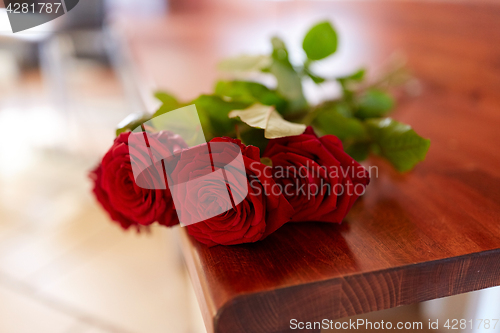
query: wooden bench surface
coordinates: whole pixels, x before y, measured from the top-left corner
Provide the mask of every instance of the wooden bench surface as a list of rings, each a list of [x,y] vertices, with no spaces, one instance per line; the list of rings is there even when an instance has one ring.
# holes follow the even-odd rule
[[[129,21],[123,29],[137,70],[160,87],[186,98],[210,91],[217,76],[215,65],[220,58],[241,53],[257,53],[269,50],[268,39],[274,33],[284,36],[293,52],[298,52],[304,32],[315,20],[329,18],[334,22],[340,33],[340,52],[325,67],[332,73],[347,73],[362,65],[377,69],[395,50],[405,55],[410,69],[420,81],[421,96],[402,99],[394,117],[412,125],[419,134],[432,140],[427,160],[409,174],[398,174],[382,161],[373,159],[370,163],[379,166],[379,177],[372,180],[365,196],[358,201],[342,225],[303,223],[286,225],[262,242],[248,245],[208,248],[196,242],[179,227],[183,250],[209,332],[286,332],[292,318],[302,321],[334,319],[500,285],[500,5],[484,2],[465,3],[399,2],[265,2],[253,1],[253,5],[213,6],[200,11],[171,13],[161,19]]]

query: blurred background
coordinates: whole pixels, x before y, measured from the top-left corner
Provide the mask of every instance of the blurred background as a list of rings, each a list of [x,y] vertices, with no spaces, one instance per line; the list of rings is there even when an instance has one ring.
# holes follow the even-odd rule
[[[300,18],[302,7],[298,6],[286,25],[280,25],[281,6],[272,2],[255,1],[257,7],[267,6],[262,15],[268,24],[248,19],[246,33],[239,39],[217,23],[219,17],[240,24],[236,14],[249,10],[248,4],[243,5],[204,0],[82,0],[72,12],[42,26],[17,34],[10,33],[5,9],[0,11],[0,182],[0,333],[36,333],[171,332],[192,333],[205,332],[199,308],[181,257],[174,230],[154,227],[148,235],[121,231],[95,202],[87,175],[111,145],[116,125],[130,113],[151,110],[155,105],[148,102],[148,94],[163,83],[147,78],[144,69],[154,72],[159,65],[169,62],[162,74],[170,89],[186,99],[210,88],[216,60],[233,51],[256,53],[266,48],[267,35],[262,32],[278,26],[293,38],[310,22]],[[383,319],[428,318],[500,318],[498,288],[373,314]],[[357,44],[353,43],[345,46],[336,60],[340,71],[349,71],[359,65],[351,55],[365,50],[366,46]],[[202,63],[195,60],[195,54],[207,46],[215,34],[226,34],[231,48],[215,44]],[[348,36],[356,33],[352,17],[341,16],[339,29]],[[145,51],[146,43],[149,50],[162,49],[169,56],[168,60]],[[387,55],[368,54],[370,61],[377,62]],[[218,8],[210,19],[200,19],[207,12],[212,12],[216,2]],[[179,47],[186,51],[180,56],[168,52]],[[191,71],[196,76],[183,77],[182,71]],[[164,36],[172,38],[170,43],[163,43]],[[226,15],[225,6],[233,8]],[[247,39],[254,34],[255,43]]]
[[[122,232],[95,202],[87,175],[111,145],[116,125],[130,113],[139,111],[132,106],[135,101],[127,96],[129,86],[120,79],[128,78],[118,57],[120,52],[110,24],[112,16],[133,11],[137,15],[161,15],[167,10],[167,2],[159,0],[142,1],[138,9],[136,0],[82,0],[72,12],[42,26],[12,35],[5,11],[0,12],[0,73],[0,122],[6,130],[0,132],[0,333],[64,333],[133,332],[203,332],[205,327],[172,231],[165,228],[153,228],[149,235]]]

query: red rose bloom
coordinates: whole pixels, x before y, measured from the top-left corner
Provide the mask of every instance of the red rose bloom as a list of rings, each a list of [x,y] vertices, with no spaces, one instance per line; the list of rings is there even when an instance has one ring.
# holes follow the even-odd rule
[[[296,211],[292,219],[294,222],[311,221],[341,223],[360,194],[364,193],[365,188],[369,182],[369,175],[365,168],[344,152],[341,141],[333,135],[328,135],[318,138],[311,127],[308,127],[303,135],[294,136],[270,140],[263,156],[270,158],[273,164],[273,176],[276,182],[281,185],[283,192]]]
[[[275,231],[285,223],[289,221],[293,213],[293,208],[282,194],[273,194],[269,190],[275,183],[270,174],[265,172],[266,166],[260,162],[259,149],[253,146],[243,146],[239,140],[227,138],[215,138],[206,145],[197,146],[183,151],[175,169],[171,175],[174,184],[183,184],[172,189],[172,193],[175,198],[178,212],[180,211],[181,223],[186,224],[188,233],[201,242],[209,246],[222,245],[230,245],[255,242],[264,238]],[[210,174],[219,169],[225,169],[224,177],[226,181],[221,181],[214,177],[202,177]],[[242,165],[226,167],[239,153],[241,148]],[[205,220],[203,216],[213,216]],[[225,195],[229,191],[230,197]]]
[[[179,223],[169,190],[165,183],[161,170],[160,164],[151,166],[151,156],[167,158],[173,154],[175,150],[187,147],[184,141],[177,135],[165,131],[157,133],[148,133],[148,148],[144,143],[144,133],[134,133],[128,132],[120,134],[115,140],[113,145],[103,158],[101,164],[89,174],[94,183],[93,191],[97,199],[113,220],[117,222],[125,229],[133,227],[140,231],[141,226],[147,226],[156,221],[165,226],[172,226]],[[133,163],[143,170],[136,182],[132,167]],[[137,185],[138,181],[141,186]]]

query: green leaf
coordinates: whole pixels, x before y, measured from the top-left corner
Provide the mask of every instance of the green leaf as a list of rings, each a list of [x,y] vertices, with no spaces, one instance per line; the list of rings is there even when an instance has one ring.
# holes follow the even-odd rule
[[[363,81],[366,73],[366,70],[364,69],[360,69],[358,70],[352,74],[342,77],[337,78],[337,81],[342,82],[351,82],[349,81],[359,82]]]
[[[162,102],[163,106],[166,106],[167,108],[171,108],[171,110],[178,109],[181,105],[176,98],[172,95],[165,92],[163,92],[159,91],[154,94],[155,97]]]
[[[258,147],[262,153],[268,145],[269,140],[265,138],[265,131],[261,129],[251,127],[245,124],[240,124],[241,130],[241,138],[243,142],[247,145],[252,145]]]
[[[324,134],[331,134],[336,136],[343,141],[348,140],[356,140],[365,139],[367,136],[367,132],[365,127],[361,121],[355,118],[350,117],[350,111],[347,105],[341,103],[329,104],[319,113],[314,122],[315,127],[319,128]]]
[[[176,108],[174,113],[173,110],[160,113],[158,111],[148,124],[152,125],[152,127],[158,131],[166,130],[172,132],[181,136],[189,146],[193,146],[205,142],[206,138],[204,137],[206,126],[203,127],[202,118],[193,104],[179,108]],[[200,130],[199,126],[200,124],[203,130]],[[198,121],[200,122],[198,126]]]
[[[319,84],[320,84],[326,81],[326,79],[317,75],[312,72],[308,66],[305,66],[304,69],[305,74],[310,77],[313,81],[314,83]]]
[[[345,147],[345,152],[357,161],[359,162],[363,161],[368,157],[370,150],[370,143],[366,142],[356,142],[356,143],[349,145]]]
[[[321,22],[312,27],[306,35],[303,41],[303,48],[307,56],[311,60],[320,60],[325,58],[331,55],[336,52],[337,48],[338,39],[337,34],[330,22],[326,21],[325,22]]]
[[[209,95],[202,95],[192,102],[196,105],[200,118],[205,117],[210,126],[212,136],[220,136],[227,135],[234,131],[235,120],[228,118],[229,112],[236,109],[246,109],[251,103],[231,101],[226,101],[219,96]],[[202,118],[202,126],[204,125]]]
[[[417,163],[424,160],[430,145],[430,140],[421,137],[408,125],[396,121],[390,118],[383,119],[370,119],[366,121],[371,138],[374,140],[379,154],[389,160],[399,172],[403,172],[411,170]]]
[[[271,58],[266,55],[241,55],[239,56],[225,59],[218,64],[218,69],[222,71],[233,72],[244,72],[259,71],[263,70],[267,68],[271,65]]]
[[[157,117],[170,111],[180,108],[181,106],[180,104],[168,103],[164,103],[153,115],[153,120],[156,116]]]
[[[184,105],[177,100],[174,96],[165,92],[156,92],[154,96],[164,104],[154,113],[150,123],[156,130],[169,130],[182,136],[189,145],[194,145],[204,141],[207,137],[211,138],[213,130],[206,115],[202,112],[197,111],[198,119],[193,118],[193,112],[187,112],[192,110],[193,105]],[[203,131],[193,131],[193,124],[197,122],[199,118]],[[161,117],[161,116],[177,109],[179,112],[171,114],[167,117]]]
[[[273,61],[269,69],[270,73],[276,77],[277,83],[277,89],[278,93],[289,101],[290,110],[283,113],[291,113],[302,110],[307,107],[307,102],[304,96],[301,79],[290,62],[288,56],[288,51],[283,41],[277,37],[273,37],[272,40],[273,50],[272,57]]]
[[[355,94],[353,87],[354,84],[359,83],[363,81],[365,76],[365,69],[361,69],[351,74],[343,77],[336,78],[342,88],[343,96],[344,101],[345,101],[352,105]]]
[[[395,102],[391,95],[383,91],[375,89],[370,89],[363,94],[360,98],[358,102],[357,110],[355,114],[358,117],[363,119],[370,118],[378,118],[385,115],[393,109]]]
[[[131,131],[150,119],[151,117],[150,115],[138,114],[131,114],[128,116],[117,125],[116,134],[116,136],[119,136],[120,134],[129,130]]]
[[[337,102],[332,104],[334,107],[336,112],[345,117],[349,118],[353,117],[353,113],[354,113],[351,106],[347,103],[343,102]]]
[[[306,130],[306,125],[293,123],[284,120],[274,107],[259,104],[255,104],[245,110],[237,111],[231,111],[228,116],[231,118],[239,117],[241,121],[252,127],[266,130],[265,131],[265,138],[270,139],[298,135],[302,134]]]
[[[152,126],[158,130],[162,130],[166,128],[163,122],[164,118],[158,117],[170,111],[178,109],[182,106],[175,97],[165,92],[156,92],[154,96],[158,99],[163,103],[160,107],[153,115],[151,121]]]
[[[266,86],[256,82],[244,81],[219,81],[216,86],[215,91],[216,94],[222,97],[227,97],[235,101],[250,103],[255,103],[257,102],[266,105],[274,105],[278,111],[286,109],[287,101],[275,91],[271,90]]]

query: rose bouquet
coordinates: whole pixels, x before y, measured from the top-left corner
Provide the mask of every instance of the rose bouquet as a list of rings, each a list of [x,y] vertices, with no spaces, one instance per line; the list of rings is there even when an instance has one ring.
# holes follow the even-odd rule
[[[194,238],[209,246],[248,243],[263,239],[288,222],[318,222],[341,223],[359,196],[363,194],[370,180],[369,172],[359,163],[373,153],[385,158],[400,172],[408,171],[425,158],[430,142],[417,134],[408,126],[386,116],[394,108],[394,101],[388,91],[401,79],[401,70],[397,69],[371,84],[365,82],[365,70],[359,70],[350,75],[334,78],[323,77],[314,71],[314,63],[336,53],[338,36],[330,22],[320,22],[307,32],[302,44],[306,57],[302,64],[291,64],[284,41],[276,37],[272,39],[273,52],[269,55],[242,56],[221,61],[220,69],[238,76],[252,71],[272,78],[275,84],[272,88],[257,81],[241,80],[218,81],[213,94],[200,96],[193,101],[183,102],[164,92],[155,93],[163,105],[153,114],[133,116],[117,130],[117,138],[96,169],[91,172],[95,196],[113,220],[125,229],[134,228],[139,231],[154,223],[169,227],[181,223]],[[318,85],[331,80],[341,86],[341,96],[311,106],[303,94],[303,80],[311,80]],[[166,125],[165,116],[188,113],[186,106],[195,105],[203,140],[186,136],[183,130],[172,130],[172,116]]]

